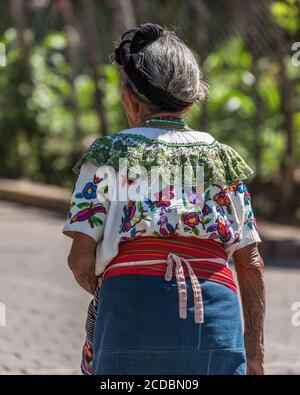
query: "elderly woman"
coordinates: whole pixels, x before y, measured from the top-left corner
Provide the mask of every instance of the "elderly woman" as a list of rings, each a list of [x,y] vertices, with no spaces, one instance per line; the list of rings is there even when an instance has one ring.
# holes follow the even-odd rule
[[[264,347],[263,330],[265,303],[263,263],[257,248],[260,241],[248,191],[245,181],[253,172],[235,150],[217,141],[211,134],[191,129],[181,118],[193,103],[206,99],[208,89],[198,65],[191,51],[174,33],[165,31],[158,25],[148,23],[124,33],[120,44],[115,50],[115,59],[120,68],[122,80],[122,101],[130,128],[113,135],[98,138],[73,169],[79,174],[73,193],[70,212],[63,230],[73,241],[68,263],[78,283],[94,296],[89,308],[86,326],[87,336],[83,351],[82,372],[89,374],[246,374],[264,374]],[[236,270],[244,312],[244,335],[242,327],[236,282],[228,262],[232,256]],[[193,169],[194,177],[189,178],[190,172],[183,171],[183,180],[193,180],[179,185],[173,169]],[[201,186],[195,183],[197,167],[204,171]]]

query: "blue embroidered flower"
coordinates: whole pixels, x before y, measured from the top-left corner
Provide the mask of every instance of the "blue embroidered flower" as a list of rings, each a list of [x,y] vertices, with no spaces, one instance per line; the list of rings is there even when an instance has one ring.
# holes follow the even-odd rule
[[[97,186],[91,182],[90,182],[86,184],[82,191],[82,194],[85,199],[92,199],[96,198],[96,194]]]

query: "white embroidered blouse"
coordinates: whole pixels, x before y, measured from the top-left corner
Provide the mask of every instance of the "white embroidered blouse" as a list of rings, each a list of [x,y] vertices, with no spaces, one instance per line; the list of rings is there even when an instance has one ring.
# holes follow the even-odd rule
[[[122,131],[118,134],[97,139],[73,169],[79,174],[72,194],[70,209],[63,231],[67,236],[72,232],[81,232],[93,238],[97,242],[95,274],[98,276],[118,253],[118,246],[121,241],[131,238],[153,235],[166,237],[171,234],[213,239],[224,244],[230,258],[234,250],[261,241],[251,205],[251,198],[244,180],[253,173],[237,152],[227,145],[219,143],[212,135],[198,131],[183,131],[144,127],[139,127]],[[168,165],[184,164],[204,166],[204,189],[200,192],[192,187],[179,190],[171,183],[149,198],[141,194],[139,199],[116,200],[116,187],[111,185],[109,175],[104,175],[102,166],[108,165],[115,168],[119,177],[121,173],[117,163],[120,157],[128,160],[128,168],[133,171],[140,165],[148,169],[152,166],[157,166],[161,169],[166,169]],[[129,177],[126,181],[129,185],[137,181]]]

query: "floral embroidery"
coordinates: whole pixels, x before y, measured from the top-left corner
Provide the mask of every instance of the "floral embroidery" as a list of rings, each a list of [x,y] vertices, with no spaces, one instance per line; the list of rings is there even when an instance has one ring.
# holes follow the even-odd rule
[[[198,215],[195,213],[188,213],[190,214],[185,214],[183,217],[183,221],[188,227],[193,228],[199,224],[200,223],[200,219]]]
[[[244,181],[233,181],[229,184],[221,181],[228,179],[223,175],[228,173],[227,168],[231,162],[230,169],[234,169],[229,179],[235,179],[235,170],[240,162],[234,152],[226,149],[216,141],[212,144],[181,145],[162,144],[156,140],[149,149],[148,141],[135,136],[126,137],[122,136],[105,137],[105,143],[100,139],[85,158],[91,162],[102,159],[104,164],[115,166],[120,156],[125,157],[129,156],[129,164],[133,170],[135,164],[144,165],[144,158],[154,166],[171,164],[175,165],[185,163],[194,165],[199,163],[208,166],[208,179],[211,175],[215,181],[202,190],[198,189],[191,185],[186,185],[182,191],[175,189],[175,184],[169,181],[166,187],[154,195],[154,200],[145,197],[139,201],[129,200],[123,207],[123,216],[117,225],[121,240],[126,240],[147,235],[167,236],[171,234],[192,235],[213,239],[223,243],[237,243],[245,237],[248,241],[247,232],[257,229],[255,220],[251,205],[251,198]],[[98,213],[107,214],[105,207],[97,202],[97,195],[107,188],[107,183],[102,185],[100,177],[85,177],[87,182],[78,183],[78,188],[74,192],[73,202],[69,215],[69,224],[87,221],[91,228],[103,227],[105,219]],[[238,222],[242,213],[244,209],[244,222]],[[128,185],[134,183],[136,179],[128,179]],[[162,149],[164,152],[162,158],[158,158]],[[237,210],[235,202],[240,206],[241,210]],[[236,167],[232,166],[232,162],[237,163]],[[74,212],[74,207],[78,208],[78,212]],[[219,177],[214,177],[218,173]],[[125,150],[122,154],[121,149]]]
[[[243,193],[244,189],[244,183],[242,181],[238,181],[236,182],[235,182],[231,185],[228,187],[228,189],[230,192],[234,192],[235,195],[237,195],[237,192],[242,193]]]
[[[188,213],[180,215],[182,216],[183,222],[186,226],[184,228],[185,232],[192,233],[196,234],[194,235],[199,235],[200,233],[198,226],[200,223],[202,226],[203,230],[205,229],[205,225],[211,222],[211,218],[207,217],[204,217],[200,211],[198,212],[199,213],[193,212]]]
[[[82,222],[88,220],[89,223],[92,229],[94,226],[98,226],[103,225],[103,221],[100,218],[96,217],[97,212],[98,213],[102,213],[106,214],[107,212],[104,206],[100,203],[95,204],[86,202],[82,203],[77,204],[77,207],[82,209],[71,217],[70,223],[78,222]]]
[[[86,184],[82,192],[83,197],[86,199],[95,199],[96,197],[96,192],[97,188],[96,185],[90,182]]]
[[[152,201],[151,199],[146,199],[144,202],[149,208],[151,212],[157,212],[158,209],[160,209],[160,213],[162,216],[164,212],[170,213],[172,211],[168,208],[171,206],[171,201],[174,197],[175,196],[174,191],[174,187],[175,186],[171,185],[170,186],[163,188],[159,193],[155,193],[154,195],[156,199],[156,200]],[[167,198],[171,198],[168,201]],[[168,189],[169,191],[169,196],[168,193]]]
[[[174,197],[175,195],[173,191],[174,191],[174,186],[172,185],[168,186],[163,189],[158,193],[154,194],[157,200],[155,202],[156,207],[158,208],[162,208],[162,211],[169,211],[165,209],[171,205],[171,201]],[[168,197],[171,200],[167,200]]]
[[[228,188],[230,191],[235,193],[236,196],[237,193],[244,193],[244,201],[245,205],[249,205],[251,200],[251,196],[249,192],[248,191],[246,184],[243,182],[238,182],[240,183],[236,183]]]
[[[231,206],[232,203],[228,193],[228,191],[227,187],[223,188],[220,187],[222,186],[215,184],[212,185],[215,186],[219,188],[220,190],[221,191],[213,196],[213,200],[217,202],[219,206],[224,206],[226,207],[229,214],[231,214],[232,211]]]
[[[86,183],[86,184],[81,192],[76,193],[75,197],[80,199],[83,198],[88,199],[86,200],[94,199],[96,198],[97,186],[97,185],[103,180],[95,175],[93,179],[93,182],[90,182]]]
[[[203,198],[201,194],[196,191],[195,187],[192,187],[192,191],[188,193],[188,199],[186,199],[184,190],[182,191],[183,193],[182,197],[185,208],[189,209],[192,206],[198,205],[201,209],[202,213],[203,216],[207,216],[212,213],[212,209],[208,204],[207,202],[211,200],[210,195],[210,190],[206,191]]]

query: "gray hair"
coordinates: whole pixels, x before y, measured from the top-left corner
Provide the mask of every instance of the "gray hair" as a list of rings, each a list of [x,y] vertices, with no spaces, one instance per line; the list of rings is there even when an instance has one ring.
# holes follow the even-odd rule
[[[166,91],[177,98],[184,101],[191,102],[204,102],[208,96],[209,88],[208,84],[203,74],[195,57],[192,52],[182,40],[173,31],[166,31],[156,40],[148,45],[143,49],[145,66],[152,78],[152,83],[159,88]],[[151,102],[145,95],[141,94],[123,71],[121,71],[122,84],[128,86],[143,103],[147,105],[149,111],[154,113],[162,110],[157,105]]]

